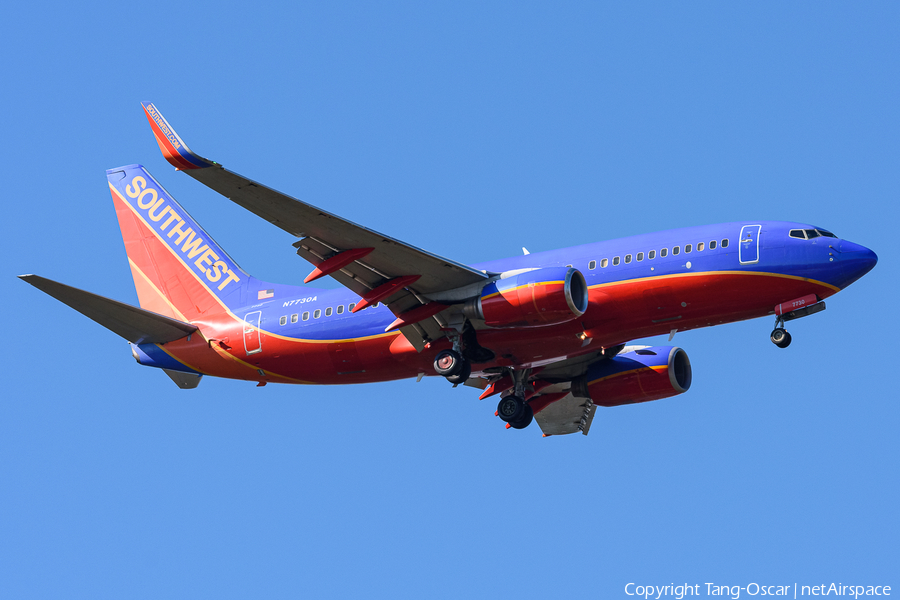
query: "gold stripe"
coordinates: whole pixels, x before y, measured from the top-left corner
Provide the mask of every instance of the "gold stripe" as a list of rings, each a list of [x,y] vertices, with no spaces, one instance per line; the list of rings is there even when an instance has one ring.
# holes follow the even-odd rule
[[[132,260],[129,256],[128,260],[131,266],[142,278],[160,297],[173,311],[182,321],[188,322],[188,320],[185,316],[168,298],[146,275]]]

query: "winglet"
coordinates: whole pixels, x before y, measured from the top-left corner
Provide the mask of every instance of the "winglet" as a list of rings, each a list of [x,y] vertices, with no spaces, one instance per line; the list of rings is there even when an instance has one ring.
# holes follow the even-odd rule
[[[142,105],[158,144],[166,160],[178,170],[204,168],[216,165],[215,162],[201,157],[190,150],[152,103],[143,101]]]

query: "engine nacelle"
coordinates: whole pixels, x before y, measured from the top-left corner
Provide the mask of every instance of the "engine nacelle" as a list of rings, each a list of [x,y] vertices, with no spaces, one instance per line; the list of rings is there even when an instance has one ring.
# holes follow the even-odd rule
[[[463,311],[466,317],[485,320],[486,325],[493,327],[534,327],[559,324],[578,318],[588,309],[588,289],[584,277],[577,269],[569,267],[549,267],[530,270],[506,275],[484,287],[480,296],[467,301]]]
[[[681,394],[690,388],[692,377],[691,365],[686,352],[678,347],[643,347],[618,355],[611,359],[600,362],[590,367],[582,380],[573,383],[573,390],[577,387],[584,390],[594,403],[603,406],[615,406],[656,400]]]

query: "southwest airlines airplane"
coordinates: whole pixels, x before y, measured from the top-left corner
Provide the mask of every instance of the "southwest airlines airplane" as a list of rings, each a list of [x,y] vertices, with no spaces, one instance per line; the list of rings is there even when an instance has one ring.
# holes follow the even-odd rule
[[[363,383],[433,375],[483,390],[481,397],[498,396],[497,416],[510,428],[523,429],[535,419],[545,435],[588,433],[597,406],[616,406],[670,397],[688,391],[693,373],[686,352],[678,347],[628,345],[631,340],[703,327],[770,315],[776,320],[770,341],[782,349],[792,342],[785,323],[824,310],[824,301],[873,269],[877,255],[820,227],[794,222],[749,221],[680,229],[532,254],[469,266],[436,255],[351,222],[252,181],[190,151],[151,102],[143,109],[166,160],[178,169],[297,238],[296,253],[314,266],[304,284],[329,275],[346,289],[328,290],[264,282],[243,271],[140,164],[107,170],[108,182],[141,308],[137,308],[31,274],[21,278],[128,340],[137,363],[162,369],[181,388],[195,388],[203,375],[267,383],[328,384]]]

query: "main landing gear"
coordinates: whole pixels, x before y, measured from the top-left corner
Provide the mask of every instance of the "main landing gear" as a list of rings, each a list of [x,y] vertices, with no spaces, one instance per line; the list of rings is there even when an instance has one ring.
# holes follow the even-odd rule
[[[533,412],[531,407],[522,397],[512,394],[502,398],[498,404],[497,415],[512,428],[517,429],[523,429],[530,425],[533,419]]]
[[[444,330],[452,343],[452,348],[439,352],[434,361],[434,368],[436,373],[444,377],[455,386],[463,383],[470,377],[472,370],[471,364],[488,362],[494,359],[494,353],[478,344],[475,330],[468,321],[453,327],[449,327]]]
[[[532,409],[525,399],[525,381],[531,370],[514,370],[510,369],[509,374],[514,384],[511,390],[500,399],[496,414],[513,429],[523,429],[529,426],[533,420],[534,414]]]
[[[469,361],[462,357],[460,353],[452,349],[439,352],[434,361],[434,368],[437,374],[444,376],[450,383],[457,385],[465,382],[471,374],[471,365]]]

